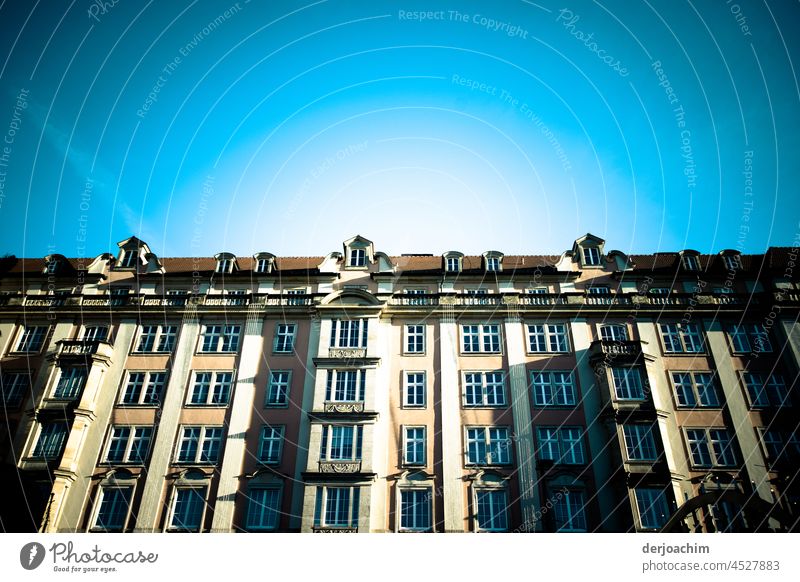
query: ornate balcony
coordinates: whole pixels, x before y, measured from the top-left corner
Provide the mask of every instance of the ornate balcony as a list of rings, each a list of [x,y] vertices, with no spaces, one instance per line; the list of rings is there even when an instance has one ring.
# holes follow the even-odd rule
[[[365,409],[365,405],[364,402],[324,402],[324,412],[327,413],[353,414],[354,413],[363,413]]]
[[[344,474],[361,473],[362,461],[319,461],[319,472],[322,473]]]
[[[104,359],[110,359],[113,352],[113,345],[107,341],[95,340],[59,340],[57,343],[56,359],[98,357]]]
[[[623,361],[634,361],[638,359],[642,356],[642,349],[640,341],[618,340],[594,340],[589,347],[589,356],[590,360],[602,359],[608,361],[612,361],[616,360]]]

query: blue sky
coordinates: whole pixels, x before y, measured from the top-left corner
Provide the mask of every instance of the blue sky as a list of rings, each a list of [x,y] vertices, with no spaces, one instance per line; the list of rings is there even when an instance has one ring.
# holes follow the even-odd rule
[[[116,249],[115,243],[135,233],[161,256],[209,255],[226,250],[243,256],[264,250],[280,255],[318,255],[339,249],[342,241],[359,232],[386,253],[500,250],[508,254],[561,252],[587,230],[606,239],[608,247],[636,253],[693,248],[707,253],[735,247],[745,253],[792,243],[800,227],[798,140],[800,97],[794,64],[800,51],[792,26],[800,16],[797,2],[618,1],[559,3],[518,1],[480,2],[213,1],[179,2],[29,2],[5,0],[0,13],[0,253],[42,257],[49,252],[89,256]]]

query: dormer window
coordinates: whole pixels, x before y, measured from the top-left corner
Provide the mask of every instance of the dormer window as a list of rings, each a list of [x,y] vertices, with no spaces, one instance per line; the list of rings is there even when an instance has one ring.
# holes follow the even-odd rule
[[[216,272],[219,273],[230,273],[232,266],[232,261],[229,259],[221,259],[217,261]]]
[[[120,257],[120,262],[119,266],[122,268],[132,268],[136,267],[138,258],[138,250],[122,250]]]
[[[583,262],[584,266],[600,266],[600,250],[596,247],[583,247],[582,250]]]
[[[446,270],[449,272],[459,272],[459,259],[456,257],[448,257],[446,261]]]
[[[362,267],[366,266],[366,250],[362,248],[351,248],[349,256],[348,266],[353,267]]]
[[[484,254],[486,272],[498,272],[502,270],[502,254],[496,251],[490,251]]]
[[[682,257],[682,264],[685,269],[691,271],[695,271],[699,270],[699,261],[697,256],[692,254],[684,254]]]
[[[462,269],[462,261],[463,255],[460,253],[455,251],[451,251],[443,255],[445,272],[450,273],[459,273]]]
[[[255,264],[254,268],[254,272],[260,274],[272,273],[274,266],[275,256],[269,253],[261,252],[254,255]]]
[[[722,256],[723,262],[727,270],[732,271],[741,269],[741,256],[738,254],[727,254]]]
[[[267,259],[258,259],[257,261],[256,268],[256,272],[259,273],[266,273],[268,272],[269,264],[269,260]]]
[[[53,258],[46,261],[45,274],[55,274],[58,270],[60,266],[60,262],[57,258]]]

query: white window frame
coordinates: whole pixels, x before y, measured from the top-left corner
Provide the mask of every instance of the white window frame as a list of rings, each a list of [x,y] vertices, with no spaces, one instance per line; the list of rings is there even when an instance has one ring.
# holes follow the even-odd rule
[[[320,461],[333,463],[340,462],[361,462],[363,455],[363,451],[364,425],[360,424],[334,423],[326,423],[321,426],[320,457]],[[334,457],[333,454],[336,450],[334,446],[334,433],[336,428],[349,429],[353,432],[350,441],[352,452],[351,456],[338,456]],[[340,449],[344,450],[343,439],[339,445]]]
[[[91,324],[87,325],[84,325],[81,331],[81,340],[86,342],[99,341],[110,341],[111,333],[110,326],[101,324]],[[99,333],[102,337],[97,337]],[[101,330],[105,330],[102,333]]]
[[[106,443],[102,459],[103,464],[114,465],[124,465],[141,466],[147,463],[148,458],[153,445],[154,429],[153,425],[128,425],[116,424],[109,427],[106,439]],[[121,460],[114,460],[109,458],[112,446],[115,439],[114,434],[116,430],[127,430],[123,455]],[[146,440],[147,444],[140,460],[130,458],[134,449],[134,444],[142,440],[140,436],[137,440],[136,433],[139,430],[150,430]]]
[[[36,439],[34,439],[30,453],[30,458],[52,461],[60,457],[63,453],[69,437],[71,426],[66,422],[55,421],[51,422],[40,422],[37,427],[36,435]],[[51,440],[46,449],[37,454],[37,449],[40,448],[39,444],[45,432],[45,427],[63,427],[63,432],[60,436],[61,441],[58,445],[58,450],[54,450],[52,445],[55,441],[55,434],[44,437]],[[45,453],[55,452],[51,455]]]
[[[110,485],[99,485],[92,515],[90,531],[101,532],[122,532],[126,531],[131,511],[135,489],[133,484],[116,484]],[[121,492],[127,490],[128,493],[125,502],[125,513],[121,527],[117,528],[111,527],[111,528],[98,525],[98,521],[101,515],[102,505],[107,492],[112,491]]]
[[[762,325],[753,323],[743,323],[739,324],[733,324],[729,326],[727,331],[731,350],[733,354],[766,353],[771,353],[773,348],[768,332]]]
[[[121,386],[119,399],[117,403],[118,406],[132,406],[155,407],[160,405],[166,388],[168,376],[166,370],[128,370],[124,378]],[[125,397],[133,374],[144,374],[135,402],[125,402]],[[149,392],[148,388],[154,384],[156,385],[160,384],[160,388],[156,393],[156,398],[154,402],[143,402],[144,397]],[[153,382],[153,375],[164,375],[160,382]]]
[[[426,336],[427,326],[424,324],[404,324],[404,354],[413,355],[424,355],[426,352]]]
[[[576,395],[577,391],[574,372],[567,370],[532,370],[529,376],[534,397],[534,406],[543,408],[560,407],[574,407],[577,403]],[[550,397],[549,402],[546,397],[546,391],[549,391]],[[542,383],[537,376],[547,380]],[[560,380],[556,380],[558,373]],[[559,398],[563,401],[558,402]]]
[[[246,527],[248,531],[275,531],[280,527],[281,515],[281,509],[283,498],[283,487],[275,485],[256,485],[250,487],[248,491],[248,503],[246,515]],[[276,509],[272,508],[257,502],[253,496],[253,492],[265,492],[268,491],[276,493]],[[254,515],[253,506],[255,502],[261,506],[260,515],[262,519],[259,523],[254,523],[253,519]],[[274,524],[263,525],[263,518],[269,511],[274,511]]]
[[[397,530],[400,532],[428,532],[433,530],[433,496],[431,487],[418,486],[412,487],[405,486],[397,488]],[[424,502],[427,504],[427,512],[428,524],[417,524],[417,520],[418,516],[414,512],[413,518],[414,524],[404,526],[403,523],[404,516],[403,511],[403,498],[404,494],[408,494],[417,495],[421,494],[425,496]],[[418,503],[415,499],[412,506],[417,507]]]
[[[424,425],[402,425],[402,464],[405,466],[426,466],[427,462],[427,427]],[[421,459],[413,460],[409,459],[408,448],[410,441],[421,447]],[[409,431],[421,431],[421,437],[415,434],[412,441],[409,440]]]
[[[548,353],[570,353],[570,346],[568,326],[566,323],[528,323],[526,327],[527,349],[529,354]],[[542,346],[544,349],[537,349]]]
[[[366,349],[368,341],[369,320],[366,318],[359,319],[333,319],[331,325],[331,333],[330,348],[339,349]]]
[[[700,270],[699,259],[697,255],[691,254],[683,254],[682,257],[682,265],[684,269],[691,271],[696,271]]]
[[[503,346],[501,327],[499,324],[461,324],[461,354],[465,355],[472,354],[502,354]],[[497,350],[485,349],[487,341],[488,340],[491,345],[493,336],[496,336],[497,342]],[[478,342],[478,349],[473,351],[471,343],[467,343],[467,336],[472,337],[476,337]],[[475,330],[470,330],[468,335],[467,328],[478,328]],[[487,328],[495,328],[495,331],[487,331]]]
[[[659,453],[658,442],[655,436],[657,430],[657,425],[652,423],[649,424],[635,423],[625,423],[620,426],[625,457],[628,462],[640,462],[651,463],[657,461],[659,457]],[[635,455],[638,450],[639,454]]]
[[[582,248],[581,257],[583,266],[594,267],[602,266],[600,248],[593,246],[584,246]]]
[[[231,400],[236,380],[236,375],[234,370],[193,370],[186,397],[185,406],[193,408],[202,407],[218,407],[223,408],[228,406]],[[201,401],[195,402],[195,396],[199,383],[200,375],[210,375],[207,384],[205,398]],[[219,393],[225,395],[225,399],[216,402],[214,401],[218,392],[217,387],[224,387],[227,383],[227,391],[219,390]],[[230,375],[227,382],[219,380],[226,375]]]
[[[611,377],[611,386],[614,392],[614,398],[616,401],[639,402],[647,400],[647,392],[645,389],[645,381],[642,374],[642,370],[636,366],[613,366],[608,370]],[[631,378],[636,378],[636,381],[631,382]],[[625,395],[620,396],[621,390]],[[616,374],[620,371],[620,375]]]
[[[348,262],[347,266],[351,268],[363,268],[367,266],[367,248],[351,247],[348,254]]]
[[[22,403],[26,395],[30,393],[31,387],[31,375],[28,371],[12,370],[2,371],[0,378],[2,385],[0,388],[0,409],[12,410],[18,408]]]
[[[548,460],[558,465],[565,465],[576,466],[586,464],[586,453],[584,443],[585,428],[575,425],[573,426],[536,426],[536,433],[537,446],[536,451],[536,458],[540,460]],[[552,447],[557,447],[557,457],[553,459]]]
[[[450,273],[457,273],[461,271],[462,267],[461,257],[455,256],[445,256],[445,272]]]
[[[193,424],[191,425],[182,425],[179,427],[177,440],[174,457],[174,463],[181,465],[195,465],[214,466],[218,464],[224,453],[223,449],[224,445],[225,433],[224,426],[220,425],[205,425]],[[199,429],[194,457],[190,460],[180,460],[182,444],[186,439],[185,434],[188,429]],[[212,461],[202,461],[203,451],[206,442],[218,440],[217,452],[216,459]],[[209,439],[208,432],[220,430],[218,438]]]
[[[554,520],[557,532],[584,532],[588,531],[588,520],[586,514],[586,498],[585,494],[582,490],[570,489],[565,489],[561,491],[561,495],[555,498],[553,510],[554,514]],[[564,518],[564,525],[559,527],[559,511]],[[580,504],[571,504],[572,499],[578,499]]]
[[[37,354],[41,352],[44,347],[49,331],[49,326],[35,325],[25,325],[20,328],[19,333],[16,339],[14,352],[19,353]],[[35,349],[29,349],[33,346],[25,345],[31,343],[30,338],[37,338]]]
[[[687,446],[688,458],[690,465],[694,468],[704,469],[715,468],[722,468],[727,469],[736,467],[740,464],[739,457],[734,444],[735,438],[731,431],[724,427],[690,427],[683,428],[685,441]],[[720,432],[727,434],[727,450],[732,457],[731,463],[722,462],[720,453],[714,443],[723,442],[713,438],[712,433],[718,433]],[[693,443],[705,446],[705,454],[709,459],[709,463],[700,463],[695,459]],[[696,439],[697,433],[695,431],[702,432],[702,439]]]
[[[358,522],[360,515],[360,507],[361,489],[359,485],[349,486],[344,484],[340,486],[328,485],[320,485],[316,487],[315,498],[314,528],[347,529],[358,528]],[[329,523],[326,520],[329,491],[334,490],[348,490],[345,511],[346,523],[335,522]]]
[[[208,484],[204,482],[200,484],[194,485],[178,485],[174,486],[170,505],[169,519],[167,521],[167,531],[194,532],[202,532],[207,508]],[[176,512],[179,492],[184,491],[202,491],[202,509],[197,529],[186,528],[177,526],[174,524]]]
[[[136,269],[140,263],[140,249],[122,249],[119,264],[117,268],[124,269]]]
[[[729,271],[735,271],[742,270],[741,255],[737,254],[727,254],[721,256],[725,267]]]
[[[638,487],[633,489],[631,493],[636,509],[636,515],[638,523],[641,529],[655,530],[661,528],[667,521],[671,512],[665,489],[661,489],[656,487]],[[645,524],[645,515],[649,514],[654,510],[656,511],[663,510],[664,515],[657,525],[649,520]],[[642,499],[638,493],[643,493],[647,492],[648,499]],[[647,507],[643,509],[642,504],[643,500],[647,502]],[[656,507],[658,503],[663,503],[663,507]]]
[[[402,408],[413,408],[422,409],[426,408],[427,400],[427,375],[425,371],[405,371],[403,374],[403,401]],[[412,383],[408,381],[411,375],[422,375],[421,382],[418,382],[415,377],[413,384],[415,387],[421,386],[422,390],[422,402],[409,403],[411,393],[408,388],[412,385]]]
[[[52,388],[51,399],[55,400],[74,401],[80,398],[85,387],[89,374],[89,370],[86,366],[78,365],[65,365],[58,368],[57,376]],[[60,393],[63,387],[62,384],[69,385],[69,394]]]
[[[268,465],[279,466],[282,462],[283,448],[285,437],[285,425],[279,425],[263,424],[259,436],[258,463],[262,465]],[[274,442],[277,442],[277,452],[269,458],[265,458],[265,448],[269,443],[269,450],[273,453],[275,446]],[[270,433],[270,439],[266,438],[268,430]]]
[[[509,426],[487,426],[465,426],[464,431],[465,453],[465,466],[508,466],[513,464],[512,446],[513,442]],[[478,454],[481,450],[481,446],[484,452],[483,459],[475,461],[470,461],[469,449],[472,442],[481,443],[478,448]],[[475,439],[470,440],[470,431],[481,431],[482,439],[479,441]],[[492,439],[492,431],[505,431],[506,437],[504,438]],[[495,441],[502,444],[498,444],[500,454],[496,455],[501,458],[497,460],[494,458],[492,449],[496,446]],[[505,450],[505,457],[501,454]]]
[[[486,272],[500,272],[501,266],[500,257],[494,256],[489,256],[485,258],[486,262]]]
[[[783,375],[778,373],[741,371],[740,375],[741,381],[751,408],[759,409],[770,408],[785,408],[793,406],[790,395]],[[748,378],[757,380],[753,383],[749,382]]]
[[[599,325],[599,336],[602,341],[619,342],[629,341],[629,336],[627,326],[617,323],[609,323]]]
[[[658,329],[662,344],[663,351],[665,355],[682,354],[704,354],[706,349],[705,340],[701,326],[696,323],[687,323],[677,322],[675,323],[658,323]],[[679,350],[673,349],[676,342],[681,345]],[[687,349],[687,347],[698,348],[696,349]]]
[[[669,379],[673,389],[676,407],[681,409],[704,408],[717,408],[721,407],[721,403],[715,373],[711,371],[669,371]],[[705,390],[701,393],[700,386],[707,386],[698,381],[698,376],[710,376],[710,387],[714,400],[714,404],[706,404],[701,401],[708,398],[701,398],[701,394],[707,395],[709,391]],[[686,386],[695,403],[687,404],[681,403],[679,386]],[[679,375],[685,376],[679,382],[675,377]],[[691,385],[682,382],[687,376]]]
[[[362,368],[344,368],[340,369],[331,369],[327,370],[325,397],[325,402],[348,403],[361,403],[365,402],[366,394],[366,376],[367,370]],[[346,397],[348,392],[352,392],[354,397],[352,399]],[[344,393],[344,397],[341,397],[341,393]]]
[[[295,346],[298,327],[297,323],[281,322],[277,322],[275,328],[275,333],[273,343],[273,354],[290,354],[294,353]],[[282,347],[282,349],[277,348]]]
[[[475,531],[480,532],[503,532],[508,530],[509,521],[508,492],[506,488],[496,487],[475,487],[473,490],[473,501],[475,509],[474,516],[474,523]],[[481,525],[480,514],[480,498],[482,494],[489,495],[491,500],[495,495],[502,496],[503,502],[501,512],[504,524],[497,527],[486,527]],[[497,514],[492,511],[491,521],[492,523],[499,519]],[[493,501],[490,505],[493,509],[495,505]]]
[[[507,406],[506,395],[506,373],[502,370],[481,371],[475,370],[462,371],[461,377],[462,383],[462,406],[465,408],[499,408]],[[480,402],[469,402],[468,398],[470,395],[469,386],[477,386],[480,391]],[[497,399],[498,394],[495,388],[499,386],[499,402],[490,402],[490,388],[495,386],[494,396]],[[479,382],[474,382],[476,375],[478,378]],[[489,374],[493,376],[490,380]],[[499,382],[496,380],[499,375]]]
[[[239,324],[210,323],[203,324],[199,338],[198,353],[203,354],[234,354],[238,353],[240,345],[242,326]],[[211,338],[208,351],[205,349],[206,339],[207,337]],[[227,345],[228,349],[223,349]],[[216,328],[220,328],[217,332]]]
[[[267,408],[287,408],[289,403],[290,394],[292,379],[292,370],[270,370],[269,375],[269,379],[265,393],[265,401],[264,406]],[[277,394],[284,396],[281,400],[273,402],[269,401],[274,389]]]

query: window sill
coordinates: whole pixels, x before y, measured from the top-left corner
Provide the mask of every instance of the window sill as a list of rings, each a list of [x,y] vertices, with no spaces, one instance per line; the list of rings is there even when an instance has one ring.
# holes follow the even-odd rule
[[[288,402],[286,403],[265,403],[264,406],[265,409],[286,409],[289,407]]]

